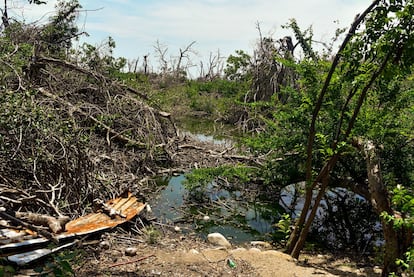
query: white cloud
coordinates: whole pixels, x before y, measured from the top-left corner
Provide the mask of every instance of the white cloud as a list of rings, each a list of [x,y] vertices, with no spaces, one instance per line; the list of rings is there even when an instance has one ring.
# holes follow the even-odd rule
[[[371,0],[348,1],[340,0],[242,0],[238,1],[226,0],[141,0],[137,1],[127,0],[118,1],[112,0],[93,1],[79,0],[86,11],[82,17],[80,23],[85,22],[85,30],[92,36],[86,39],[90,43],[102,41],[106,36],[112,36],[117,43],[117,54],[131,58],[152,51],[151,45],[158,39],[168,45],[173,52],[194,40],[198,43],[194,46],[204,56],[210,52],[219,49],[225,56],[239,49],[250,51],[252,44],[258,36],[255,22],[259,22],[264,35],[271,33],[276,38],[286,35],[288,31],[282,29],[280,25],[287,23],[290,18],[295,18],[301,28],[306,28],[312,24],[314,32],[314,38],[318,40],[329,41],[337,27],[348,27],[356,14],[361,12],[370,4]],[[40,8],[36,7],[30,7],[30,12],[34,17],[42,15],[46,10],[53,10],[55,1],[48,1],[48,5]],[[339,25],[334,24],[334,20],[339,20]],[[25,14],[29,13],[29,8],[25,8]]]

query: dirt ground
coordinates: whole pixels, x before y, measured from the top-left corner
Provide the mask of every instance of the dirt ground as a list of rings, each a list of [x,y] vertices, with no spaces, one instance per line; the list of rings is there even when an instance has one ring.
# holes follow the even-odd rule
[[[293,276],[379,276],[380,268],[360,264],[347,257],[336,257],[329,255],[303,254],[298,261],[279,251],[272,249],[262,249],[247,245],[234,245],[229,249],[218,248],[204,241],[195,235],[184,235],[179,232],[165,231],[157,243],[149,244],[142,236],[134,238],[118,232],[106,234],[94,245],[83,248],[88,257],[74,267],[77,276],[265,276]],[[125,254],[125,250],[130,247],[135,247],[137,251],[135,255],[131,256]],[[233,262],[234,266],[229,265]]]

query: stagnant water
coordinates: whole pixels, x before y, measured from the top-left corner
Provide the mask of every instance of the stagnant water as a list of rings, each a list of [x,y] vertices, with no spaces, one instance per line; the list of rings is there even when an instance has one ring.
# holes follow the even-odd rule
[[[185,180],[185,175],[180,175],[172,177],[160,179],[158,184],[165,187],[160,193],[157,199],[150,203],[153,208],[154,215],[165,222],[175,224],[178,222],[187,227],[198,232],[203,236],[213,232],[219,232],[229,238],[236,243],[265,239],[275,228],[275,224],[279,219],[284,210],[278,203],[271,203],[254,199],[246,200],[241,191],[230,191],[222,188],[218,188],[214,182],[207,186],[205,195],[207,203],[197,205],[194,201],[188,201],[189,194],[183,183]],[[216,139],[213,135],[197,134],[186,132],[186,135],[192,136],[201,141],[207,141],[216,144],[223,144],[231,147],[232,141],[227,139]],[[287,194],[285,201],[288,203],[291,197]],[[186,224],[181,223],[185,220]]]
[[[212,183],[207,186],[204,202],[199,204],[189,199],[189,193],[184,186],[185,176],[181,175],[165,179],[161,179],[159,183],[164,187],[158,198],[150,202],[155,216],[164,223],[182,227],[184,231],[188,230],[197,232],[203,237],[212,232],[220,232],[234,243],[238,244],[256,240],[271,240],[276,239],[275,234],[277,230],[276,224],[281,218],[282,214],[286,213],[291,209],[293,218],[298,216],[303,206],[303,196],[294,201],[295,191],[300,184],[287,186],[283,189],[278,202],[272,202],[267,199],[252,198],[250,193],[248,197],[241,191],[228,191]],[[351,247],[362,253],[369,252],[370,246],[382,245],[381,228],[375,216],[368,220],[371,212],[364,199],[354,194],[349,195],[344,189],[337,189],[327,192],[331,208],[338,213],[326,217],[327,200],[322,200],[314,226],[314,241],[321,244],[330,249],[339,249]],[[349,202],[345,208],[343,201]],[[208,215],[208,220],[203,219]]]
[[[224,189],[213,182],[207,185],[204,202],[199,204],[189,199],[189,193],[184,186],[185,176],[181,175],[159,180],[159,185],[163,187],[158,197],[150,202],[154,215],[164,222],[180,226],[185,230],[196,231],[203,237],[212,232],[220,232],[234,243],[241,243],[256,240],[272,240],[272,233],[277,230],[276,224],[280,219],[282,214],[290,211],[293,218],[299,215],[304,201],[301,196],[294,200],[295,191],[303,189],[303,184],[290,185],[282,189],[279,201],[270,201],[266,199],[252,197],[251,193],[247,194],[243,191],[232,191]],[[335,189],[327,193],[328,203],[325,199],[320,204],[325,208],[319,208],[318,215],[314,224],[317,236],[316,240],[322,239],[321,243],[325,245],[330,244],[332,248],[351,247],[356,243],[358,250],[365,252],[369,243],[380,241],[380,228],[374,223],[378,220],[374,217],[366,222],[360,221],[361,213],[369,213],[361,218],[369,218],[370,210],[363,198],[357,195],[347,192],[343,189]],[[216,137],[212,134],[206,135],[193,130],[185,134],[195,137],[201,141],[209,141],[213,143],[231,145],[231,140]],[[329,205],[332,210],[329,218],[327,217],[326,210]],[[339,238],[336,233],[340,228],[343,237]],[[358,213],[353,215],[348,212],[359,209]],[[351,222],[351,226],[345,226],[345,222]],[[356,233],[350,237],[349,232]],[[345,203],[348,208],[342,209]],[[324,217],[328,219],[323,221]]]
[[[208,198],[208,204],[202,205],[198,205],[191,201],[186,201],[188,196],[188,192],[183,184],[186,176],[180,175],[159,182],[168,182],[168,185],[161,192],[158,198],[151,204],[154,215],[165,222],[175,223],[190,220],[190,224],[184,224],[184,226],[194,229],[204,236],[212,232],[219,232],[229,238],[236,243],[240,243],[248,241],[264,239],[267,234],[271,233],[274,229],[274,225],[279,219],[282,209],[278,204],[244,201],[241,196],[243,194],[239,191],[230,191],[223,189],[216,189],[213,183],[207,187],[206,194]],[[207,221],[205,216],[208,216]]]

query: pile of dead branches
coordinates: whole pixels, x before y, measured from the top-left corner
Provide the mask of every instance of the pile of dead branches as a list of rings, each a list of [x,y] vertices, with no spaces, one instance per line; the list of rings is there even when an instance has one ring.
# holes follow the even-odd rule
[[[164,167],[171,163],[171,151],[175,146],[176,130],[168,114],[149,106],[145,95],[103,72],[99,72],[84,67],[69,55],[51,56],[35,38],[23,42],[9,39],[12,35],[0,38],[0,66],[3,73],[0,80],[0,204],[14,210],[31,211],[57,215],[73,215],[81,213],[96,199],[114,195],[136,184],[149,172],[156,172],[157,167]],[[20,37],[31,29],[17,28]]]

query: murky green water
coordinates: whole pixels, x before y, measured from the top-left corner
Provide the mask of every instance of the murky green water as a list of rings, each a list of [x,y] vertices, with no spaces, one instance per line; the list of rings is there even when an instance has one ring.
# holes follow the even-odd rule
[[[199,234],[203,237],[212,232],[220,232],[232,242],[237,244],[257,240],[272,240],[273,234],[276,230],[276,224],[284,213],[292,209],[292,217],[298,216],[303,204],[303,196],[294,201],[295,184],[282,189],[279,201],[275,203],[266,199],[252,198],[251,191],[248,196],[244,191],[229,191],[220,187],[213,183],[207,186],[204,197],[206,197],[202,203],[198,203],[192,200],[183,184],[186,176],[180,175],[160,180],[159,184],[164,187],[157,198],[150,202],[155,216],[164,223],[184,227]],[[322,200],[315,224],[317,236],[315,240],[327,245],[333,249],[355,244],[361,251],[367,249],[368,244],[381,242],[381,230],[376,227],[372,229],[367,228],[373,222],[365,224],[344,211],[331,218],[332,222],[321,223],[320,221],[326,214],[326,200]],[[331,232],[330,229],[335,230],[340,226],[334,224],[342,224],[342,229],[354,232],[354,237],[358,237],[358,242],[348,241],[332,236],[336,232]],[[346,191],[338,188],[335,192],[327,192],[332,201],[338,200],[343,201]],[[350,195],[347,201],[363,201],[362,197],[355,195]],[[352,226],[343,226],[347,220],[343,221],[344,216],[351,220]],[[336,202],[331,202],[331,208],[338,210]],[[363,211],[358,211],[369,213],[368,207],[362,207]],[[205,216],[210,218],[204,221]],[[371,219],[375,222],[375,218]]]
[[[158,184],[165,187],[160,193],[158,198],[150,203],[155,216],[157,216],[162,221],[187,227],[198,232],[201,236],[205,236],[209,233],[216,232],[220,232],[235,243],[240,243],[255,240],[265,239],[265,237],[275,229],[274,224],[278,221],[283,210],[278,203],[272,203],[256,199],[252,199],[250,193],[249,197],[244,197],[244,191],[229,191],[225,189],[217,187],[214,183],[207,186],[206,191],[207,203],[202,203],[198,204],[189,198],[189,194],[183,184],[185,178],[184,174],[168,178],[160,179]],[[233,131],[231,127],[197,119],[198,120],[187,120],[179,125],[184,128],[186,136],[191,136],[201,141],[230,146],[234,143],[229,137],[222,134],[229,134]],[[205,220],[206,215],[209,219]]]
[[[155,215],[164,222],[174,223],[178,222],[199,232],[201,236],[205,236],[209,233],[215,232],[219,232],[237,243],[263,239],[274,230],[274,225],[279,219],[281,211],[281,207],[277,204],[246,201],[244,200],[240,191],[228,191],[224,189],[217,189],[212,183],[207,187],[206,194],[208,198],[208,203],[200,204],[199,206],[188,198],[188,192],[182,183],[185,179],[184,174],[161,181],[159,183],[168,182],[168,184],[161,192],[158,199],[151,203],[152,209]],[[207,220],[203,219],[206,215],[210,218]]]

